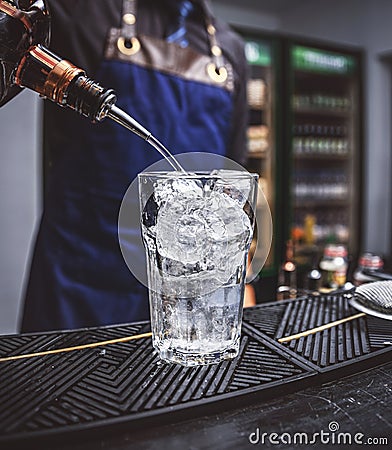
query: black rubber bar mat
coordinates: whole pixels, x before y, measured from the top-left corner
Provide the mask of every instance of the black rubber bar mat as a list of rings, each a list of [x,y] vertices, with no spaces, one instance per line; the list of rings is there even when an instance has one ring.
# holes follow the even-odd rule
[[[186,368],[161,362],[152,349],[151,338],[147,338],[72,351],[0,362],[0,446],[50,439],[70,437],[85,433],[114,429],[121,426],[131,427],[143,423],[158,423],[191,417],[224,406],[237,406],[242,402],[250,402],[281,395],[377,365],[391,358],[392,322],[365,316],[314,334],[282,344],[277,339],[355,314],[343,296],[319,296],[267,304],[245,309],[240,354],[236,359],[216,365]],[[5,336],[0,338],[0,358],[16,355],[36,353],[122,338],[149,331],[149,323],[144,323],[72,331]]]

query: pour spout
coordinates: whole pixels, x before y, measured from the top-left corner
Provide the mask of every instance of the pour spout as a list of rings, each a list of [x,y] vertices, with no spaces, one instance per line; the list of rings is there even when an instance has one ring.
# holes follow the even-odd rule
[[[134,119],[119,108],[114,105],[113,104],[107,113],[107,117],[109,117],[113,120],[126,128],[145,140],[148,141],[152,134]]]
[[[134,119],[122,110],[113,104],[107,110],[106,116],[123,126],[143,139],[147,142],[159,152],[166,160],[169,164],[174,170],[179,172],[186,173],[182,167],[169,151],[146,129]]]

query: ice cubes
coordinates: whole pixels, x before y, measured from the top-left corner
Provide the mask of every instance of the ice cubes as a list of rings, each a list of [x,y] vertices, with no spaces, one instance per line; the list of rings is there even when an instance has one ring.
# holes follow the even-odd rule
[[[198,277],[194,288],[201,283],[208,285],[213,289],[225,283],[233,277],[237,276],[238,267],[243,267],[245,252],[252,238],[252,226],[251,221],[244,209],[250,188],[248,177],[240,180],[240,189],[234,187],[217,173],[215,177],[207,176],[206,180],[180,177],[159,180],[155,187],[153,204],[156,208],[156,220],[151,219],[151,202],[147,202],[144,216],[150,220],[144,222],[145,227],[153,224],[160,270],[164,274],[174,277],[186,277],[186,284],[192,284],[192,277]],[[149,210],[147,215],[147,205]]]
[[[242,177],[243,173],[235,170],[219,169],[211,172],[211,174],[217,177],[215,191],[220,192],[224,192],[237,202],[243,207],[248,200],[249,192],[251,192],[252,184],[256,181],[251,177],[247,176],[243,176]],[[231,181],[229,180],[233,180],[233,176],[235,179],[235,187]]]
[[[202,195],[203,188],[202,184],[198,179],[186,178],[181,177],[182,173],[175,173],[175,171],[170,179],[163,178],[157,181],[154,190],[154,196],[156,203],[160,206],[167,201],[171,201],[173,197],[180,196],[185,199],[190,198],[194,198]]]

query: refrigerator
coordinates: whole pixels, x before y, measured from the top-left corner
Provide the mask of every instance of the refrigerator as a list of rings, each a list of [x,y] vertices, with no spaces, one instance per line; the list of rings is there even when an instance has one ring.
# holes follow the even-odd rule
[[[279,275],[286,258],[286,243],[292,243],[293,256],[297,271],[297,286],[299,290],[303,288],[306,275],[313,267],[318,267],[326,245],[330,243],[346,245],[349,257],[349,277],[355,266],[361,249],[362,217],[362,146],[363,142],[362,125],[363,108],[362,91],[362,69],[363,53],[361,49],[305,40],[273,33],[265,34],[251,30],[237,29],[245,41],[245,50],[249,68],[248,95],[249,116],[247,169],[260,175],[260,189],[264,194],[265,199],[259,203],[256,213],[258,226],[268,229],[266,218],[270,214],[272,225],[272,242],[268,256],[254,283],[258,303],[276,299]]]
[[[348,253],[349,265],[348,279],[357,262],[360,249],[362,222],[362,116],[363,112],[362,91],[362,50],[287,39],[283,54],[285,79],[283,88],[285,96],[284,112],[285,142],[282,151],[283,163],[285,200],[283,206],[285,212],[284,223],[286,240],[291,239],[297,268],[297,283],[299,288],[304,288],[306,273],[317,267],[327,244],[345,245]],[[282,242],[282,259],[285,259],[284,242]]]

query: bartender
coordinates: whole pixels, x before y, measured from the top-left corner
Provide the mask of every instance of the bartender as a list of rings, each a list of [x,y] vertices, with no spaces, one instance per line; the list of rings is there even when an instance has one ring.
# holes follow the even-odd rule
[[[117,106],[129,113],[149,130],[174,153],[197,152],[213,152],[241,163],[245,162],[247,112],[246,95],[247,68],[242,40],[224,23],[213,16],[209,4],[203,0],[184,1],[168,0],[107,0],[103,2],[92,0],[48,0],[52,21],[51,50],[85,69],[88,75],[104,86],[115,90],[118,98]],[[122,257],[118,243],[117,222],[120,205],[129,184],[137,174],[162,157],[144,141],[112,121],[94,124],[49,102],[44,103],[44,130],[45,186],[44,209],[34,249],[21,322],[21,331],[25,332],[107,325],[149,319],[148,290],[133,277]]]

